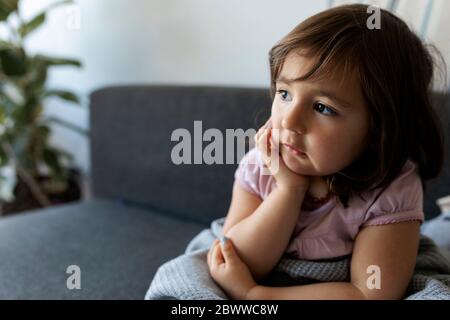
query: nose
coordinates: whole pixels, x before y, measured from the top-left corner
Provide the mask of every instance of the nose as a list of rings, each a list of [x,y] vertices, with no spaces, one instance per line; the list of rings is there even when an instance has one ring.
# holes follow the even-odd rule
[[[286,129],[293,131],[299,134],[305,134],[306,132],[306,113],[303,107],[299,105],[296,105],[291,108],[284,114],[281,122],[281,126]]]

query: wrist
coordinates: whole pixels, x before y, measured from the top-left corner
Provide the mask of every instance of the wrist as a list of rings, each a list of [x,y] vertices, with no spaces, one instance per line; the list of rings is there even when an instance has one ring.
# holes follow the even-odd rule
[[[307,190],[308,189],[303,186],[292,186],[284,185],[280,184],[278,187],[282,193],[289,195],[292,195],[297,197],[300,196],[305,196]]]
[[[254,286],[249,290],[248,291],[245,297],[245,300],[261,300],[259,296],[258,298],[258,294],[260,290],[261,286],[257,284]]]

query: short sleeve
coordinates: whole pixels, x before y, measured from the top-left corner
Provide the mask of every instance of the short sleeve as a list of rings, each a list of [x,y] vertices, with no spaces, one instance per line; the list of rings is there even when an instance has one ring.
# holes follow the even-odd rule
[[[234,176],[236,181],[246,190],[251,193],[261,197],[261,193],[259,184],[260,172],[260,164],[258,152],[257,148],[253,148],[242,158],[236,171]]]
[[[417,166],[412,160],[407,160],[398,177],[380,194],[378,198],[369,208],[362,224],[363,227],[367,226],[380,225],[402,222],[406,221],[417,220],[423,223],[424,219],[423,206],[423,190],[421,180],[417,170]]]

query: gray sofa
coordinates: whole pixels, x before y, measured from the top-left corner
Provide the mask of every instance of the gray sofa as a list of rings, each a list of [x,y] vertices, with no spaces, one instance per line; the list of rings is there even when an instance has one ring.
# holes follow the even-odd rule
[[[158,267],[166,261],[182,253],[190,240],[214,219],[226,215],[230,199],[236,164],[212,165],[198,164],[176,166],[171,160],[171,149],[177,142],[171,141],[171,133],[178,128],[185,128],[192,132],[194,120],[202,120],[203,132],[209,128],[217,128],[224,132],[226,128],[258,128],[269,115],[271,102],[267,89],[218,87],[147,86],[120,86],[101,89],[92,93],[90,106],[92,199],[82,202],[67,204],[0,218],[0,299],[142,299]],[[439,178],[429,182],[424,207],[428,219],[438,215],[439,210],[435,203],[436,198],[449,194],[450,178],[448,155],[445,170]],[[78,265],[81,271],[81,289],[68,289],[66,283],[71,274],[65,272],[72,265]],[[445,108],[445,96],[437,96],[439,110],[449,110],[448,100]],[[443,117],[443,122],[448,127],[448,117]]]

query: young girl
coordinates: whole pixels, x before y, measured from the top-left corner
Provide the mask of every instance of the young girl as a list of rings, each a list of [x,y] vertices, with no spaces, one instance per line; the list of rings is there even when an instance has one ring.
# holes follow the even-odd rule
[[[385,10],[381,10],[381,29],[367,29],[366,22],[369,17],[366,5],[347,5],[324,11],[302,22],[270,50],[271,90],[273,101],[270,118],[255,136],[255,147],[246,154],[236,171],[231,204],[223,229],[225,241],[221,244],[216,240],[208,253],[208,265],[212,277],[232,299],[402,299],[414,270],[418,247],[420,226],[424,219],[423,208],[424,181],[438,176],[443,164],[443,132],[429,98],[433,75],[433,60],[430,53],[403,21]],[[322,283],[285,287],[267,287],[256,283],[270,273],[283,255],[308,260],[319,260],[351,255],[351,282]],[[374,266],[381,285],[375,288],[366,284]],[[273,166],[273,154],[279,155],[278,166]],[[270,170],[270,175],[262,174],[265,168]]]

